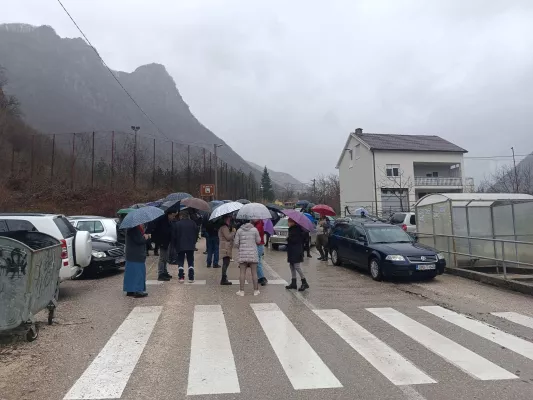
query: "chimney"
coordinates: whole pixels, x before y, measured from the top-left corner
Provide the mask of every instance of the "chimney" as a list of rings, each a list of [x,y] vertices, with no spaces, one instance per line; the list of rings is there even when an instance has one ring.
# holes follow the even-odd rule
[[[362,134],[363,133],[363,129],[361,128],[356,128],[355,130],[355,134],[358,135]]]

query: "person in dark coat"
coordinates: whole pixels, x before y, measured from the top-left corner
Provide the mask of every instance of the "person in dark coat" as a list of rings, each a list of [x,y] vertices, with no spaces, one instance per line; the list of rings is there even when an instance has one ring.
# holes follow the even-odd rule
[[[190,219],[190,214],[186,211],[181,211],[179,220],[173,223],[172,236],[172,244],[177,254],[177,260],[179,275],[179,282],[184,283],[185,279],[184,268],[185,258],[187,259],[188,269],[188,277],[189,283],[194,283],[194,254],[196,242],[198,235],[198,228],[196,223]]]
[[[176,217],[178,212],[178,207],[173,206],[167,209],[164,215],[158,218],[148,225],[146,233],[151,234],[152,241],[155,245],[160,250],[158,268],[158,281],[168,281],[173,277],[168,273],[169,253],[170,249],[169,248],[171,242],[172,224]]]
[[[126,262],[123,285],[123,290],[130,296],[137,298],[145,297],[149,294],[146,293],[146,241],[150,239],[150,235],[146,234],[143,226],[137,226],[126,231],[126,243],[125,256]]]
[[[287,260],[290,266],[291,274],[291,281],[290,285],[286,286],[286,289],[297,289],[297,282],[296,271],[301,278],[301,287],[297,290],[303,291],[309,288],[307,281],[301,267],[301,263],[303,262],[304,250],[304,243],[306,239],[306,233],[300,226],[295,223],[295,221],[289,218],[288,223],[289,227],[287,241]]]
[[[202,224],[205,230],[207,249],[207,261],[206,259],[207,268],[222,268],[219,264],[219,240],[218,231],[220,224],[216,221],[209,221],[210,214],[206,214],[203,220]]]

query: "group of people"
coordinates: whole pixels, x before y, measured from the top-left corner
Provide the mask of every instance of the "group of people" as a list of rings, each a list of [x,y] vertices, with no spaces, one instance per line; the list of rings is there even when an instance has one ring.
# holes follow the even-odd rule
[[[196,212],[189,210],[180,210],[171,207],[165,211],[165,215],[148,224],[135,227],[127,230],[125,235],[126,253],[126,267],[124,277],[124,290],[130,297],[144,297],[148,295],[146,291],[146,270],[147,244],[152,241],[159,250],[158,281],[169,281],[172,277],[168,271],[168,264],[178,265],[178,279],[180,283],[185,282],[185,261],[187,261],[187,277],[189,283],[193,283],[195,275],[194,256],[200,231],[206,239],[207,268],[222,268],[221,285],[232,285],[227,276],[227,272],[233,257],[233,248],[238,250],[237,261],[240,268],[239,290],[236,295],[243,296],[247,270],[250,269],[251,273],[254,295],[259,295],[259,285],[265,286],[268,282],[263,271],[263,261],[265,242],[273,231],[265,232],[265,224],[271,227],[273,222],[266,220],[238,221],[228,214],[222,220],[210,221],[208,216],[200,217]],[[289,218],[289,225],[287,241],[287,258],[291,273],[291,283],[285,288],[303,291],[310,288],[301,267],[306,249],[309,257],[310,234]],[[324,217],[317,222],[317,247],[321,255],[320,260],[327,260],[327,244],[328,224]],[[300,288],[297,287],[297,273],[301,280]],[[218,265],[221,256],[222,266]]]

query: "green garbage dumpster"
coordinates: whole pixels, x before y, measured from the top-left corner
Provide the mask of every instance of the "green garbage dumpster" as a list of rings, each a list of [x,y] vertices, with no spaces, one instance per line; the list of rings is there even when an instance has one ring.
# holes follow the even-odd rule
[[[59,274],[61,266],[61,243],[56,239],[50,236],[39,232],[20,231],[0,232],[0,332],[24,329],[28,342],[37,339],[38,331],[34,319],[35,314],[48,308],[48,324],[52,324],[58,296]]]

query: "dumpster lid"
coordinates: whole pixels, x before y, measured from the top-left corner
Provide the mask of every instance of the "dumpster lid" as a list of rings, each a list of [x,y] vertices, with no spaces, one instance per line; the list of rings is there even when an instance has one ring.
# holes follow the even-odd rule
[[[52,236],[39,232],[19,231],[11,231],[7,232],[0,232],[0,237],[6,237],[20,242],[31,248],[33,250],[38,250],[53,246],[60,245],[60,242]]]

